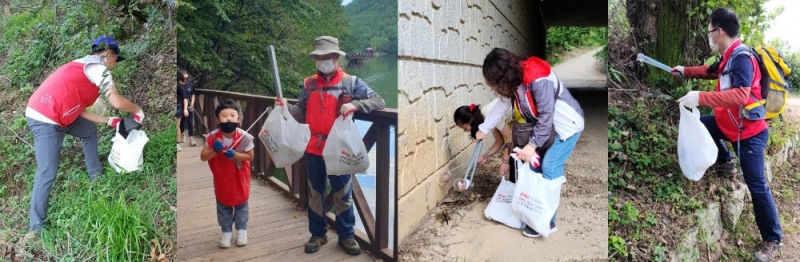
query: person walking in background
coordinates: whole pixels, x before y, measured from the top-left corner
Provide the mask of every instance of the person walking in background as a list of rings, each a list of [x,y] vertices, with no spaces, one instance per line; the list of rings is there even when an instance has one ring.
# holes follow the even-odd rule
[[[705,106],[713,107],[714,115],[702,116],[700,120],[706,127],[717,145],[718,155],[715,167],[723,173],[731,174],[736,173],[736,166],[732,156],[723,140],[733,143],[744,178],[751,195],[755,218],[764,244],[754,255],[757,261],[769,261],[778,253],[782,237],[782,230],[775,202],[764,172],[765,152],[769,135],[768,125],[765,120],[766,108],[762,105],[749,110],[753,115],[744,113],[741,109],[762,99],[760,86],[761,74],[755,55],[739,39],[739,20],[731,9],[717,8],[710,14],[707,33],[711,50],[722,54],[721,60],[711,65],[687,67],[675,66],[672,71],[677,76],[683,75],[690,78],[717,79],[716,91],[690,91],[677,101],[688,107]]]
[[[86,108],[92,106],[102,94],[114,108],[120,111],[132,113],[135,121],[141,123],[145,116],[142,108],[120,95],[116,89],[111,73],[117,63],[125,59],[120,56],[120,49],[115,39],[109,36],[101,36],[94,41],[91,47],[91,54],[63,65],[45,79],[29,98],[25,112],[26,120],[34,139],[34,147],[37,168],[31,193],[31,202],[29,230],[36,232],[41,232],[46,216],[50,191],[55,180],[60,161],[60,154],[65,135],[70,135],[82,139],[85,162],[89,179],[94,180],[103,171],[98,152],[98,139],[96,123],[104,123],[116,129],[121,117],[108,117],[87,111]]]
[[[182,136],[183,120],[189,116],[188,105],[189,107],[189,98],[184,87],[188,82],[188,76],[183,69],[177,71],[177,73],[176,98],[177,98],[176,105],[176,111],[175,115],[176,121],[176,139],[177,151],[181,151],[180,143],[182,143]]]
[[[187,138],[190,146],[197,146],[193,139],[194,133],[194,109],[193,107],[195,99],[194,89],[193,85],[189,79],[189,76],[186,70],[181,69],[179,73],[180,74],[178,83],[179,87],[183,89],[183,98],[183,102],[186,102],[181,115],[180,126],[180,134],[178,138],[180,139],[181,143],[186,142]],[[188,137],[184,134],[188,132]]]
[[[361,252],[360,248],[354,237],[355,218],[352,197],[352,175],[328,176],[322,154],[326,139],[336,118],[340,115],[348,115],[358,111],[367,113],[384,107],[385,101],[362,80],[344,72],[339,65],[339,58],[346,55],[339,48],[338,39],[328,36],[320,36],[313,41],[313,50],[308,56],[316,61],[317,73],[305,79],[297,104],[287,106],[297,121],[305,121],[309,126],[312,135],[304,154],[310,194],[308,211],[310,238],[305,247],[305,253],[313,253],[319,251],[320,247],[327,243],[325,213],[331,208],[324,206],[326,180],[330,180],[330,189],[334,199],[333,203],[336,216],[336,228],[340,244],[348,254],[357,255]],[[281,99],[276,97],[276,104],[283,105]]]

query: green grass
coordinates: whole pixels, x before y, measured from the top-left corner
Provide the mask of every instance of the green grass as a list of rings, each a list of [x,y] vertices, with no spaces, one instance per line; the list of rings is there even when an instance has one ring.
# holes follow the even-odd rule
[[[176,233],[175,220],[176,209],[175,148],[174,127],[160,132],[148,131],[150,140],[144,150],[144,164],[140,172],[118,174],[109,167],[106,160],[110,147],[111,130],[98,124],[100,139],[99,151],[105,168],[103,174],[91,183],[86,173],[80,141],[69,136],[65,140],[61,156],[61,165],[51,192],[46,226],[40,237],[40,241],[27,242],[19,241],[27,231],[28,218],[27,211],[30,206],[30,194],[35,168],[33,152],[26,143],[16,143],[7,139],[0,140],[0,147],[3,153],[21,152],[17,157],[0,159],[0,166],[20,167],[19,172],[4,172],[2,179],[7,195],[0,206],[3,211],[0,221],[7,229],[3,236],[5,242],[16,243],[17,247],[26,250],[25,255],[28,259],[66,261],[125,261],[149,259],[152,251],[156,255],[165,254],[174,258]],[[32,141],[30,133],[24,128],[16,133],[25,136],[26,140]],[[150,121],[170,121],[168,115]],[[19,115],[13,122],[19,122]],[[19,159],[28,159],[22,163]]]

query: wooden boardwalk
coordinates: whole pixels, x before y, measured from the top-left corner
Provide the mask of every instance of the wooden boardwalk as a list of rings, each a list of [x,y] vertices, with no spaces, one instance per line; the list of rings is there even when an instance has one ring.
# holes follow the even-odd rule
[[[177,257],[179,261],[371,261],[376,260],[364,250],[361,255],[353,256],[346,254],[340,246],[334,230],[330,227],[328,233],[329,241],[319,252],[311,254],[304,253],[304,245],[309,237],[306,211],[290,200],[277,190],[261,180],[254,178],[251,185],[248,228],[249,244],[244,247],[235,247],[236,236],[235,227],[231,247],[227,249],[218,248],[218,243],[221,232],[217,222],[212,176],[207,163],[199,160],[201,146],[191,147],[185,142],[182,151],[177,153],[178,199],[177,229],[178,241]]]

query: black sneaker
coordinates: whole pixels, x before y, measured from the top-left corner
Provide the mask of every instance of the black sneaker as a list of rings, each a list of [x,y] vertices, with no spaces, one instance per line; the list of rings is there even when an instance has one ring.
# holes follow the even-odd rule
[[[781,245],[780,241],[768,241],[763,243],[760,250],[755,253],[754,256],[757,262],[769,262],[774,257],[778,254]]]
[[[318,252],[322,245],[326,244],[328,242],[327,237],[328,236],[312,236],[309,240],[305,245],[305,252],[308,253],[313,253]]]
[[[339,239],[339,245],[343,247],[348,254],[353,255],[358,255],[362,252],[359,245],[353,237],[348,237],[350,238]]]
[[[722,163],[715,163],[712,167],[716,170],[718,175],[724,175],[729,176],[734,174],[737,172],[736,161],[732,159]]]
[[[525,229],[523,231],[523,235],[527,237],[534,238],[542,237],[542,234],[539,233],[530,227],[529,227],[526,225]],[[550,234],[557,232],[558,230],[554,222],[551,222],[550,225],[551,229],[550,230]]]

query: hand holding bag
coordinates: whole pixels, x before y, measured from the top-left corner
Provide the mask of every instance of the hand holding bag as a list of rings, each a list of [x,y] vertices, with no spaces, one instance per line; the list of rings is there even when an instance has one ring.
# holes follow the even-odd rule
[[[365,173],[370,164],[367,150],[360,136],[352,119],[353,113],[345,117],[337,117],[328,136],[322,153],[328,175],[341,175],[361,173]]]
[[[291,115],[285,107],[280,106],[276,106],[267,118],[258,136],[267,149],[269,155],[277,167],[282,168],[291,165],[299,160],[303,155],[310,139],[310,130],[308,125],[298,123]]]

